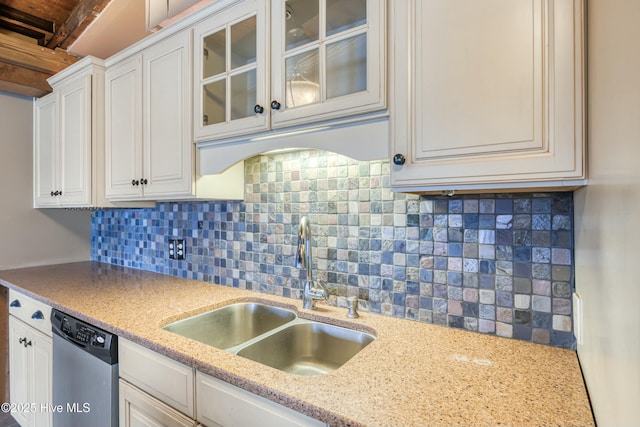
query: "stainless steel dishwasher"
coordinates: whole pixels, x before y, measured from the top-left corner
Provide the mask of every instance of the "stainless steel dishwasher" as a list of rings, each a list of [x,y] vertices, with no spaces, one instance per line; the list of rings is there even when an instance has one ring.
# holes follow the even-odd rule
[[[52,421],[53,427],[118,427],[118,379],[117,336],[89,324],[71,316],[54,309],[51,315],[53,338],[53,371],[52,392],[53,408]]]

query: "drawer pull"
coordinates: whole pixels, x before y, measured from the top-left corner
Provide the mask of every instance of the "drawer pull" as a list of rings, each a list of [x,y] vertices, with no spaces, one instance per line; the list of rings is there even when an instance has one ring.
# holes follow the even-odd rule
[[[44,314],[39,309],[32,314],[31,318],[35,320],[44,320]]]
[[[21,304],[19,300],[17,298],[10,303],[10,307],[19,308],[21,307]]]

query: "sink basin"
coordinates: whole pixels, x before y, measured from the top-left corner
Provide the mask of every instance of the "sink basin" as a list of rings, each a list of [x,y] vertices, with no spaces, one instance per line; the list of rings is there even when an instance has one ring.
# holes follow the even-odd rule
[[[314,375],[327,373],[340,367],[366,346],[373,341],[374,337],[366,333],[317,322],[304,322],[285,327],[243,348],[237,354],[241,356],[286,372],[302,375]]]
[[[164,329],[220,349],[228,349],[243,343],[296,319],[296,314],[288,310],[258,303],[236,303],[167,324]]]

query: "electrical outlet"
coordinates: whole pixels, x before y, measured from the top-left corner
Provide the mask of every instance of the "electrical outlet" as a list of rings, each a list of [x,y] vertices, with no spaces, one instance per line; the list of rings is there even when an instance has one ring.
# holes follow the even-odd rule
[[[170,260],[171,259],[177,259],[175,258],[176,252],[176,240],[174,239],[169,239],[168,242],[169,251],[168,251]]]
[[[175,249],[175,259],[180,260],[184,260],[185,258],[185,254],[186,250],[185,241],[182,239],[178,239],[174,242],[176,242]]]
[[[184,239],[168,239],[169,257],[170,259],[183,260],[185,259],[186,247]]]
[[[573,302],[573,315],[574,333],[576,340],[577,345],[583,345],[583,310],[581,298],[578,294],[574,292],[572,296]]]

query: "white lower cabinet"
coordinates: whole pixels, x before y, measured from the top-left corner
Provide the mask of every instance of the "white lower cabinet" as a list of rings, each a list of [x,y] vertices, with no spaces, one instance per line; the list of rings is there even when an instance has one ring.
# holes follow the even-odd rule
[[[326,427],[327,424],[319,421],[203,373],[167,357],[120,337],[119,342],[120,400],[119,414],[121,427],[171,427],[194,426],[223,427]]]
[[[196,404],[198,421],[210,427],[246,427],[251,426],[272,427],[281,427],[308,426],[327,427],[324,423],[268,400],[200,372],[196,372],[196,393],[197,399]]]
[[[120,379],[119,383],[120,427],[192,427],[197,426],[197,423],[174,409],[142,391],[125,381]]]
[[[125,339],[119,338],[119,374],[121,378],[180,412],[194,419],[195,415],[194,402],[194,369]]]
[[[46,427],[51,426],[51,412],[46,410],[52,401],[52,349],[51,328],[49,319],[50,307],[14,291],[10,291],[9,324],[9,357],[11,414],[22,427]]]

